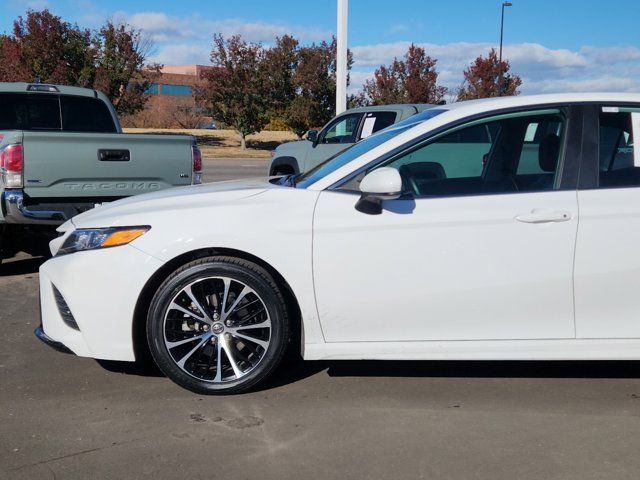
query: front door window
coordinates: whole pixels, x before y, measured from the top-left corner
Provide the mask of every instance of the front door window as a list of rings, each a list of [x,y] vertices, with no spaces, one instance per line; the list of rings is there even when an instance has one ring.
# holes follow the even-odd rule
[[[327,127],[322,134],[319,143],[328,144],[336,144],[355,143],[355,141],[362,113],[344,115],[334,120],[334,122]]]
[[[560,112],[551,113],[523,115],[497,119],[464,127],[415,147],[384,164],[398,169],[403,179],[407,191],[416,197],[439,197],[545,191],[554,189],[561,153],[564,120]]]

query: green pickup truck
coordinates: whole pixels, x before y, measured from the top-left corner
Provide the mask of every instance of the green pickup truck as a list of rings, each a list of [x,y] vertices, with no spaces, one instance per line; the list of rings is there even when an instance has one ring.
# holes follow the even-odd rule
[[[320,130],[309,130],[306,140],[285,143],[277,147],[273,152],[273,157],[268,168],[268,175],[281,175],[296,174],[308,171],[351,146],[357,142],[380,130],[434,106],[429,104],[392,104],[356,108],[350,109],[335,117]]]
[[[0,234],[1,258],[10,256],[21,250],[37,249],[47,243],[31,241],[43,234],[51,235],[55,227],[74,216],[105,202],[169,187],[201,183],[201,153],[193,137],[178,135],[123,134],[113,106],[104,94],[96,90],[66,86],[22,83],[0,83]]]

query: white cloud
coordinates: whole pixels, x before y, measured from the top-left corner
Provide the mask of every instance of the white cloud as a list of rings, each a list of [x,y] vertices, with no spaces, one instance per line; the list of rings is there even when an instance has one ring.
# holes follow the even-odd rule
[[[172,44],[156,48],[157,53],[150,58],[148,62],[157,62],[166,65],[209,64],[211,48],[208,44],[191,44],[183,43],[181,44]]]
[[[389,32],[392,33],[404,33],[408,32],[410,29],[409,25],[399,23],[398,24],[394,24],[389,28]]]
[[[539,93],[568,92],[601,91],[632,92],[640,92],[640,81],[634,78],[629,78],[606,76],[588,79],[552,79],[529,83],[527,88]]]
[[[522,63],[532,63],[559,68],[578,68],[588,66],[588,61],[584,56],[566,49],[550,49],[539,44],[531,43],[522,43],[524,44],[508,45],[503,49],[503,58],[508,58],[513,64]]]
[[[164,42],[180,40],[210,40],[213,33],[221,33],[225,36],[239,34],[249,41],[269,43],[273,41],[275,37],[287,34],[294,36],[302,41],[308,42],[326,39],[331,36],[331,32],[312,27],[296,26],[238,19],[208,20],[196,14],[187,16],[171,16],[161,12],[150,11],[131,14],[124,12],[117,12],[113,17],[118,21],[123,21],[140,29],[153,40],[157,42]]]
[[[45,0],[12,0],[11,5],[14,9],[18,9],[22,11],[29,9],[38,10],[42,10],[46,8],[50,8],[49,1]]]
[[[640,48],[634,47],[603,47],[585,46],[580,49],[581,54],[600,64],[614,64],[624,62],[636,61],[640,60]]]
[[[361,71],[354,71],[352,70],[349,75],[350,77],[350,85],[349,87],[350,93],[354,93],[359,90],[365,81],[373,77],[373,70]]]

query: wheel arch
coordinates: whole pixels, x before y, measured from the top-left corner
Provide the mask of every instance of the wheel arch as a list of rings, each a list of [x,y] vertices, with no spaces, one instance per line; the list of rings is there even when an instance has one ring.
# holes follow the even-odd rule
[[[298,161],[295,157],[291,156],[283,156],[274,158],[269,167],[269,175],[272,175],[278,167],[290,167],[293,174],[299,174],[300,170]]]
[[[232,256],[253,262],[263,268],[272,275],[277,284],[282,288],[291,322],[291,343],[290,347],[298,352],[302,351],[304,332],[300,306],[295,294],[287,281],[272,265],[258,257],[245,251],[227,248],[203,248],[184,253],[168,261],[155,272],[145,284],[138,298],[134,311],[132,329],[133,348],[136,361],[141,361],[151,360],[151,354],[146,337],[146,322],[147,314],[152,298],[159,287],[168,276],[179,267],[199,258],[214,256]]]

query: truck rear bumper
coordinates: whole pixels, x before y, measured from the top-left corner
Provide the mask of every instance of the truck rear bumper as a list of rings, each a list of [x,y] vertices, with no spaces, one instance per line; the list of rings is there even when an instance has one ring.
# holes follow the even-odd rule
[[[2,211],[5,223],[19,224],[59,225],[63,223],[67,220],[67,216],[63,211],[49,210],[31,210],[24,204],[24,193],[20,190],[14,190],[8,189],[3,192],[1,197]]]

